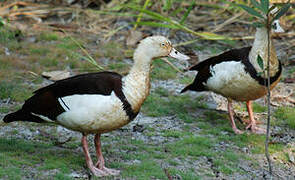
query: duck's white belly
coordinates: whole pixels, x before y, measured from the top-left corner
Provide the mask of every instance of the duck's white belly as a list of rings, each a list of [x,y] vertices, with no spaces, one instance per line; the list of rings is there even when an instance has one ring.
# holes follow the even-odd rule
[[[241,62],[233,61],[227,61],[229,62],[224,62],[216,65],[210,68],[210,72],[214,75],[208,79],[206,84],[205,84],[208,88],[210,90],[217,93],[229,98],[240,101],[253,100],[261,97],[267,93],[266,88],[260,84],[250,76],[250,74],[245,71],[244,66]]]
[[[65,110],[65,112],[57,116],[57,122],[62,125],[70,129],[87,133],[101,133],[110,131],[121,127],[128,123],[128,117],[126,113],[123,108],[123,104],[113,91],[111,95],[94,95],[90,94],[84,95],[75,95],[63,97],[58,99],[60,103]]]

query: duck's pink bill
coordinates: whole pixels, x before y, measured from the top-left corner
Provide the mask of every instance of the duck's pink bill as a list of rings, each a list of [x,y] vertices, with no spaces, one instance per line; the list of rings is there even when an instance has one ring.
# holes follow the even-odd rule
[[[190,59],[190,57],[181,53],[176,50],[177,49],[172,48],[172,49],[169,55],[170,57],[180,60],[186,60]]]

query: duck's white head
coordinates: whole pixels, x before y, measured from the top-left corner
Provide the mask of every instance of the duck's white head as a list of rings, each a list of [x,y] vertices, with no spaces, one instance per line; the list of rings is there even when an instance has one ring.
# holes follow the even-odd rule
[[[138,46],[135,52],[135,55],[144,56],[148,58],[149,60],[161,57],[166,57],[168,56],[176,59],[183,60],[187,60],[190,58],[174,49],[170,41],[166,38],[162,36],[151,36],[142,40]]]

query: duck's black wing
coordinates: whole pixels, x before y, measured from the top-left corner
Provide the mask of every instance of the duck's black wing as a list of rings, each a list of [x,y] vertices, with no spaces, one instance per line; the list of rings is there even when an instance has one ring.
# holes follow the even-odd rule
[[[57,116],[66,110],[61,106],[60,101],[64,104],[62,97],[78,94],[91,94],[110,95],[114,91],[116,95],[123,103],[124,109],[128,111],[132,114],[132,110],[130,105],[127,101],[122,90],[122,76],[116,73],[110,72],[100,72],[98,73],[92,73],[79,75],[62,80],[56,82],[48,86],[42,88],[34,92],[33,96],[24,102],[23,108],[16,112],[6,115],[3,120],[6,123],[14,121],[25,121],[40,122],[44,122],[44,118],[40,118],[40,115],[48,118],[55,121]],[[63,105],[67,108],[66,104]]]
[[[212,75],[210,71],[210,67],[212,67],[220,63],[230,61],[239,61],[243,62],[247,60],[248,60],[248,56],[251,49],[251,47],[245,47],[243,48],[230,50],[221,54],[217,56],[212,57],[201,62],[189,68],[189,70],[193,71],[194,70],[198,71],[198,72],[193,82],[184,88],[181,92],[182,93],[188,90],[199,91],[205,91],[207,90],[204,84]]]

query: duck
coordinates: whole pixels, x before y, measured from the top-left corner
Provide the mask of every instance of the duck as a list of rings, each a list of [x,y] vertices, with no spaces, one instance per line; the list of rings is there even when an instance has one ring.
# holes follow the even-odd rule
[[[149,94],[150,86],[150,82],[151,64],[154,59],[168,56],[183,61],[190,58],[174,49],[171,42],[165,36],[150,36],[140,41],[134,52],[133,57],[134,62],[128,74],[124,77],[117,73],[108,71],[82,74],[57,81],[52,84],[34,91],[33,96],[26,100],[20,110],[6,115],[0,122],[1,125],[5,125],[11,122],[18,121],[22,121],[40,123],[52,123],[63,126],[68,129],[82,133],[82,137],[81,141],[87,165],[93,175],[99,177],[113,175],[118,175],[121,171],[105,167],[105,163],[101,148],[101,134],[109,132],[118,129],[132,121],[138,114],[143,103]],[[98,160],[95,165],[92,161],[88,146],[87,137],[90,134],[95,134],[94,139],[96,154]]]
[[[246,105],[250,120],[246,127],[246,130],[251,129],[252,133],[260,134],[265,133],[265,129],[258,127],[255,119],[254,118],[252,107],[252,101],[262,97],[267,94],[267,76],[264,69],[258,63],[257,58],[260,56],[266,68],[267,60],[267,49],[268,45],[267,41],[268,33],[266,27],[257,27],[255,35],[253,45],[249,47],[245,47],[237,49],[232,49],[221,54],[207,59],[196,64],[187,69],[191,71],[197,71],[194,81],[181,90],[181,94],[187,91],[195,91],[199,92],[204,91],[210,91],[223,96],[228,99],[227,108],[232,129],[237,134],[241,134],[244,132],[237,128],[234,119],[234,111],[232,105],[232,100],[246,102]],[[270,41],[270,89],[274,88],[280,80],[282,69],[281,62],[278,60],[272,40]],[[282,32],[282,28],[279,23],[275,21],[273,32]]]

